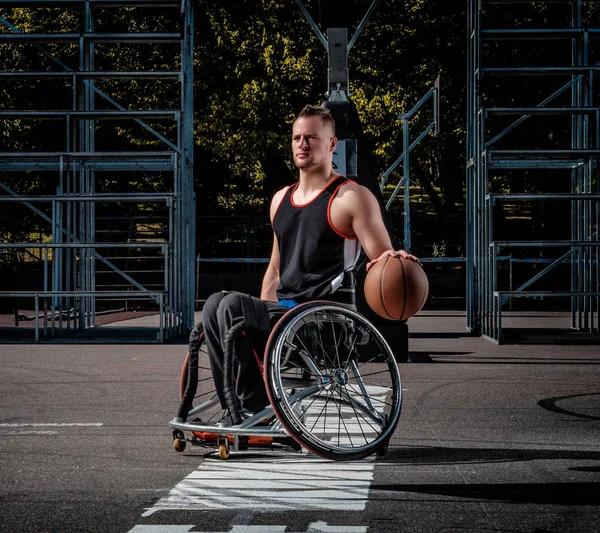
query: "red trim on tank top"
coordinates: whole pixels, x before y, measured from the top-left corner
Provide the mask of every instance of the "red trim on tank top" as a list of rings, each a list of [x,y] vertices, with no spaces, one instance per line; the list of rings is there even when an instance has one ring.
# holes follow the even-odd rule
[[[328,182],[320,192],[312,199],[308,202],[303,204],[295,204],[293,197],[294,193],[298,187],[300,182],[298,182],[294,185],[294,189],[292,191],[290,195],[290,202],[292,206],[300,208],[305,207],[309,205],[317,199],[327,188],[332,183],[342,175],[338,174]]]
[[[348,179],[342,183],[334,190],[330,199],[328,203],[327,210],[327,218],[330,226],[333,231],[338,235],[343,238],[347,240],[357,240],[357,237],[351,237],[344,234],[336,229],[331,219],[330,211],[332,202],[339,190],[342,186],[348,183],[356,183],[356,181]]]

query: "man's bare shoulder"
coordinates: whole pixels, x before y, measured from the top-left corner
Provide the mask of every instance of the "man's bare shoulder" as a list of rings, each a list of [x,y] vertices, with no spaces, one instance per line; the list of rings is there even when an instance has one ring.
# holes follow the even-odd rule
[[[370,205],[375,198],[371,191],[366,187],[354,181],[350,180],[342,185],[339,190],[337,196],[342,204],[355,208],[359,208],[365,205],[365,204]]]
[[[275,193],[272,198],[270,206],[270,214],[272,220],[286,192],[290,186],[286,186]]]
[[[272,202],[277,202],[281,201],[281,200],[290,186],[289,185],[279,190],[273,195]]]
[[[342,193],[358,194],[362,195],[367,194],[372,194],[367,187],[366,187],[351,179],[347,179],[349,180],[345,182],[340,186],[339,192]]]
[[[289,188],[291,186],[286,186],[275,193],[272,198],[271,203],[271,207],[276,209],[279,204],[283,198],[286,192]]]

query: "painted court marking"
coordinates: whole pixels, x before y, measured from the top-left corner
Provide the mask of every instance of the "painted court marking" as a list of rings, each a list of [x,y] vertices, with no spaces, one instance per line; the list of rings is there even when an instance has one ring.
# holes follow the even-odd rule
[[[251,509],[258,512],[296,510],[337,510],[360,511],[365,509],[373,476],[374,462],[366,460],[360,463],[338,463],[310,456],[295,457],[276,460],[228,461],[209,459],[172,489],[168,495],[162,498],[141,516],[147,517],[159,510],[214,510]]]
[[[98,427],[103,426],[103,423],[0,423],[0,428],[14,428],[37,427]]]
[[[101,423],[0,423],[0,430],[7,430],[2,434],[11,436],[28,435],[58,435],[59,432],[54,429],[78,427],[100,427],[104,425]]]
[[[127,533],[192,533],[195,526],[191,525],[137,525]],[[310,523],[305,533],[367,533],[367,526],[330,526],[324,522],[320,521],[318,522]],[[294,533],[287,530],[287,526],[283,525],[253,525],[249,526],[241,525],[233,525],[228,533]],[[198,533],[215,533],[205,531],[195,530]]]

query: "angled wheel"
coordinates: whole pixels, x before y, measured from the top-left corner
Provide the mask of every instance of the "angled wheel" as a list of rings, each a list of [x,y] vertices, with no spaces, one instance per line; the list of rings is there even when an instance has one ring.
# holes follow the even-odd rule
[[[361,459],[385,447],[398,422],[401,409],[401,380],[393,354],[387,343],[375,327],[357,312],[335,303],[323,302],[313,302],[295,307],[283,316],[272,331],[266,347],[264,365],[266,387],[274,411],[293,439],[317,455],[334,460]]]
[[[219,401],[215,402],[216,396],[216,391],[209,359],[204,338],[204,333],[202,332],[199,338],[199,348],[197,366],[197,382],[191,387],[193,396],[188,399],[191,403],[190,407],[196,407],[193,412],[199,408],[200,412],[195,415],[195,418],[200,418],[202,422],[208,424],[216,422],[222,418],[223,412]],[[180,396],[183,400],[187,395],[190,396],[190,392],[187,390],[193,380],[192,373],[196,371],[191,368],[190,359],[190,353],[188,352],[183,363],[180,378]]]

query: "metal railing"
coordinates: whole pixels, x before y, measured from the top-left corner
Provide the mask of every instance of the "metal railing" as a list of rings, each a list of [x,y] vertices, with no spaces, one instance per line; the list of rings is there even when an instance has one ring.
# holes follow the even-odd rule
[[[401,114],[397,117],[402,120],[403,142],[403,152],[381,176],[380,181],[380,190],[383,192],[388,182],[389,177],[401,163],[404,175],[398,182],[386,203],[385,209],[389,210],[399,193],[403,188],[403,217],[404,221],[403,244],[406,251],[410,254],[412,247],[412,230],[410,196],[411,175],[410,168],[410,154],[429,133],[433,131],[437,136],[440,126],[440,78],[438,77],[430,89],[409,112]],[[411,120],[429,100],[432,104],[432,118],[417,136],[415,140],[411,141]]]

